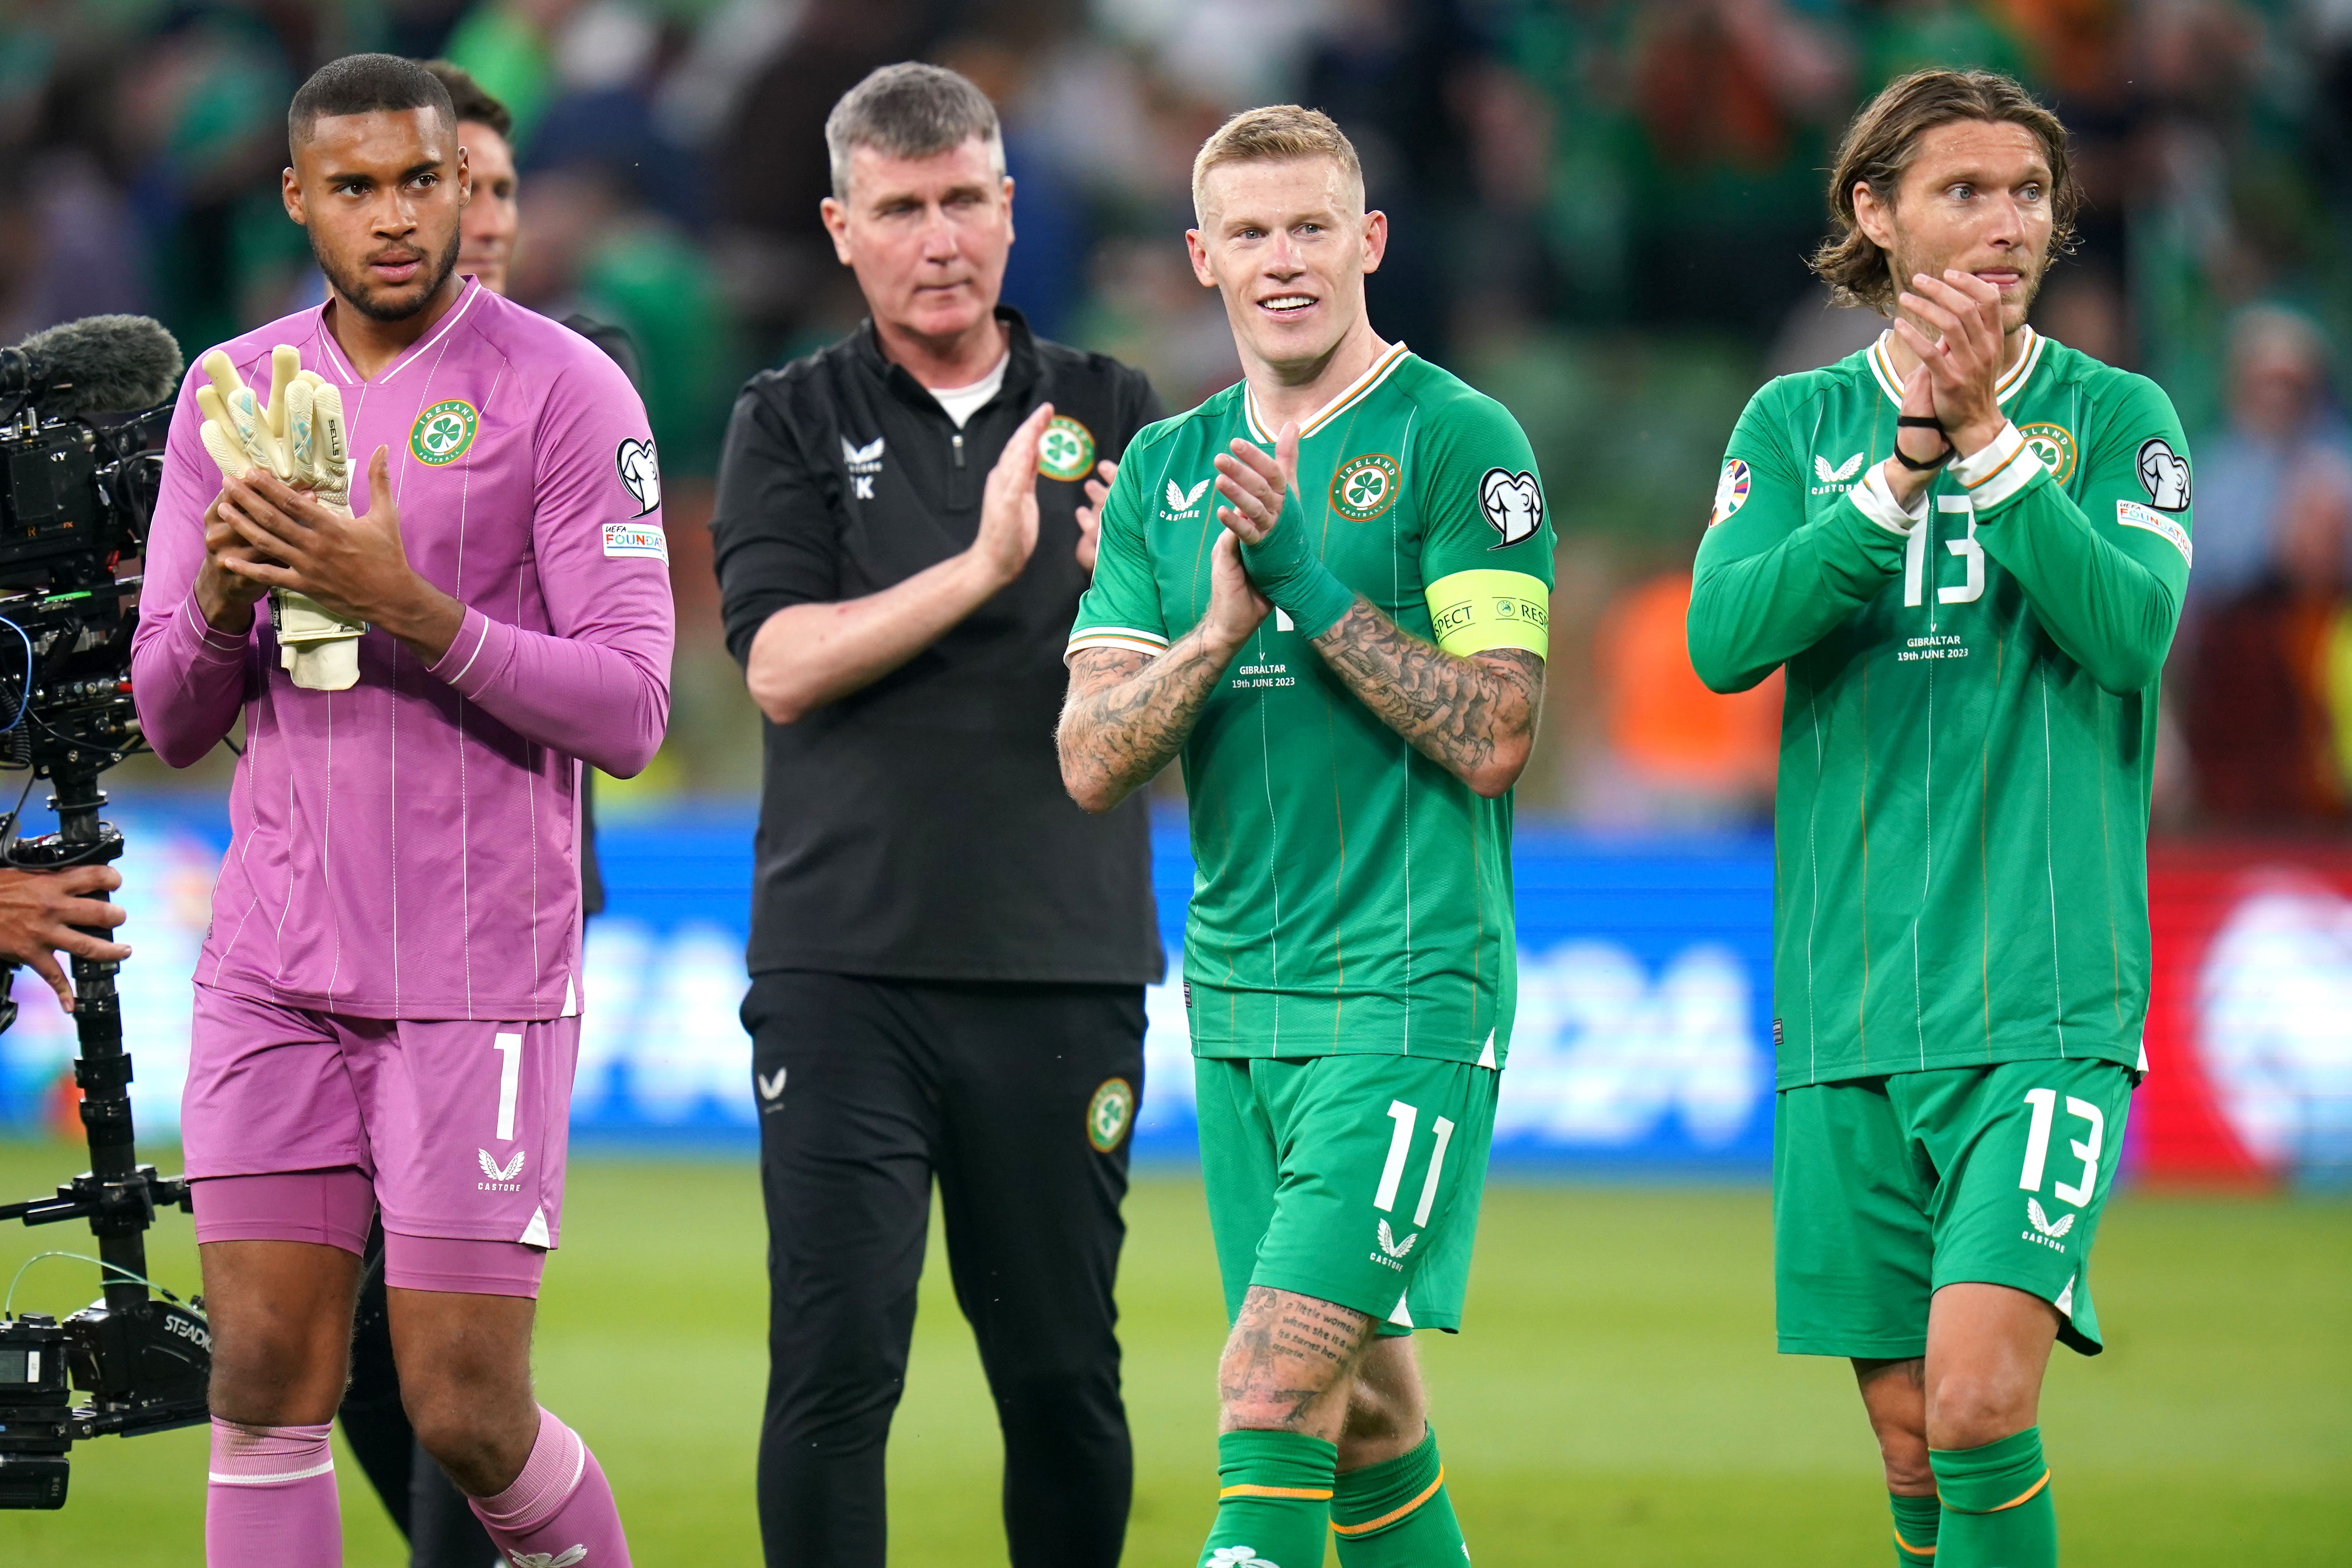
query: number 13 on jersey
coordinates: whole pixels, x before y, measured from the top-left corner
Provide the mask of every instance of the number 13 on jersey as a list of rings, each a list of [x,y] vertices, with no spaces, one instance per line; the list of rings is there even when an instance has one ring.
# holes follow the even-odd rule
[[[1965,579],[1959,585],[1938,585],[1936,595],[1938,605],[1967,603],[1980,599],[1985,586],[1985,552],[1976,535],[1977,526],[1969,498],[1965,495],[1940,495],[1936,498],[1936,512],[1912,529],[1906,546],[1904,580],[1906,607],[1915,607],[1923,604],[1929,542],[1937,517],[1946,513],[1960,514],[1967,519],[1965,535],[1944,540],[1946,551],[1966,562]]]

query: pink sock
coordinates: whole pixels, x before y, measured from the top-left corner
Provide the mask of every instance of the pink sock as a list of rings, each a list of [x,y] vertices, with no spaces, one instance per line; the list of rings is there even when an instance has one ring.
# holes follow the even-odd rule
[[[597,1461],[578,1436],[541,1407],[540,1431],[521,1473],[507,1489],[492,1497],[471,1500],[471,1506],[494,1541],[518,1568],[629,1568],[630,1555],[614,1497]]]
[[[248,1426],[214,1418],[205,1518],[205,1557],[210,1568],[339,1568],[342,1562],[339,1501],[329,1440],[331,1426]]]

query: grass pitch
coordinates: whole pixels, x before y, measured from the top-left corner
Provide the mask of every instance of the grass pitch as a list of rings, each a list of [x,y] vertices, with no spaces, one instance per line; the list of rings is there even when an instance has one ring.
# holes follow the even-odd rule
[[[1843,1365],[1771,1353],[1769,1200],[1762,1191],[1495,1184],[1489,1188],[1465,1335],[1421,1335],[1453,1492],[1481,1568],[1699,1563],[1880,1568],[1891,1558],[1873,1447]],[[2042,1412],[2070,1567],[2352,1562],[2352,1206],[2340,1202],[2194,1199],[2126,1193],[2102,1226],[2095,1279],[2111,1349],[2093,1362],[2058,1352]],[[764,1366],[762,1240],[755,1176],[748,1161],[669,1162],[589,1158],[572,1166],[564,1247],[550,1268],[537,1353],[542,1397],[589,1438],[614,1479],[640,1563],[757,1563],[751,1475]],[[1213,1506],[1213,1370],[1223,1327],[1197,1183],[1164,1173],[1138,1182],[1120,1291],[1139,1482],[1127,1561],[1139,1568],[1189,1568]],[[907,1568],[1003,1563],[993,1414],[938,1258],[924,1286],[913,1363],[891,1450],[893,1563]],[[200,1561],[205,1436],[187,1431],[78,1448],[71,1500],[62,1513],[0,1515],[0,1562],[11,1568],[184,1568]],[[341,1458],[348,1562],[388,1568],[406,1559],[347,1453]],[[77,1167],[68,1145],[0,1144],[0,1199],[35,1194]],[[95,1294],[88,1266],[44,1262],[19,1287],[18,1308],[64,1311]],[[152,1258],[167,1284],[194,1284],[193,1237],[183,1215],[152,1233]],[[0,1229],[0,1275],[42,1247],[89,1248],[86,1231]]]

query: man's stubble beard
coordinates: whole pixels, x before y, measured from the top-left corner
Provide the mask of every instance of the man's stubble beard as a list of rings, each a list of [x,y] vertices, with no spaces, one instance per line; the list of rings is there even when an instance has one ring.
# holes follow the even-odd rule
[[[461,247],[461,234],[454,227],[444,250],[432,268],[432,281],[411,300],[395,307],[380,304],[373,296],[373,283],[349,279],[321,247],[314,231],[309,235],[314,258],[336,291],[363,315],[381,323],[404,321],[421,311],[437,294],[456,268]]]
[[[2002,326],[2005,335],[2014,331],[2030,318],[2031,308],[2046,276],[2051,258],[2047,247],[2032,258],[2031,268],[2021,267],[2019,313],[2016,324],[2009,321],[2004,302]],[[1920,273],[1940,279],[1944,268],[1921,262],[1901,250],[1888,253],[1890,268],[1897,293],[1916,291],[1908,279]],[[1901,311],[1899,301],[1890,301],[1889,319]]]

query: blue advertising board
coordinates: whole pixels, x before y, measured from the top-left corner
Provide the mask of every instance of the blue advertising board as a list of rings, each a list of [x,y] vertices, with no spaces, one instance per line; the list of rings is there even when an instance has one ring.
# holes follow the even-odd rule
[[[1771,847],[1762,837],[1607,838],[1522,826],[1517,849],[1520,1005],[1497,1114],[1496,1153],[1505,1163],[1627,1173],[1761,1172],[1769,1159]],[[748,927],[752,810],[732,803],[607,821],[599,837],[610,905],[590,929],[573,1133],[582,1145],[747,1146],[757,1135],[747,1040],[735,1016],[747,984],[740,963]],[[228,836],[223,815],[150,796],[110,811],[130,837],[122,893],[136,955],[121,974],[127,1039],[137,1061],[134,1102],[143,1139],[170,1137],[186,1064],[190,980],[207,915],[210,885]],[[1134,1131],[1140,1158],[1186,1158],[1195,1138],[1189,1051],[1180,986],[1181,925],[1192,870],[1181,820],[1154,832],[1154,877],[1172,980],[1149,992],[1146,1082]],[[0,1131],[58,1121],[74,1045],[70,1023],[35,978],[19,975],[20,1023],[0,1039]]]

